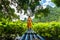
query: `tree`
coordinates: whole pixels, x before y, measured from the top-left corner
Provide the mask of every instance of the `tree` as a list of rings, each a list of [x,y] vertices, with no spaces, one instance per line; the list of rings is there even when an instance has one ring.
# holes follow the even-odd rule
[[[48,15],[46,13],[50,12],[49,11],[49,9],[48,8],[44,9],[40,9],[39,7],[39,9],[36,13],[36,11],[34,11],[37,5],[38,6],[39,5],[40,7],[39,0],[10,0],[13,2],[18,4],[17,8],[18,12],[22,9],[26,10],[24,11],[26,12],[29,6],[32,12],[32,14],[37,14],[37,12],[39,16],[39,14],[42,15],[40,14],[41,12],[45,15]]]
[[[60,7],[60,0],[51,0],[59,7]]]
[[[15,10],[10,7],[9,5],[15,3],[17,3],[17,7],[16,7],[18,11],[18,13],[21,9],[25,10],[26,13],[29,6],[32,12],[32,14],[35,14],[35,17],[39,19],[40,21],[41,17],[45,16],[44,17],[48,16],[49,12],[50,14],[49,6],[45,9],[40,9],[36,11],[34,11],[37,5],[38,7],[38,4],[41,8],[42,6],[39,5],[39,0],[10,0],[12,1],[6,0],[0,0],[0,12],[1,16],[0,14],[1,18],[2,16],[5,18],[9,18],[7,17],[12,18],[16,18],[18,17],[14,14]],[[55,0],[52,1],[55,2]],[[5,16],[3,16],[3,15],[4,15]]]
[[[14,9],[13,9],[9,6],[10,2],[7,0],[0,0],[0,17],[3,18],[10,18],[10,19],[18,17],[17,16],[17,15],[13,13],[15,12]]]

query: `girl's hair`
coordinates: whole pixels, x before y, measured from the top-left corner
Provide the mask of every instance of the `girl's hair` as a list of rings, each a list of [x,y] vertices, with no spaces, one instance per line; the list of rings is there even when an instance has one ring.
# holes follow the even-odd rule
[[[29,15],[29,17],[30,17],[30,16]]]

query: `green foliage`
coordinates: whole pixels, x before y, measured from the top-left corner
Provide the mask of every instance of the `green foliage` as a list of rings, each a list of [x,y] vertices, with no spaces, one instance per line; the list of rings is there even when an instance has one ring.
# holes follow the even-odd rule
[[[54,3],[59,7],[60,7],[60,0],[53,0]]]
[[[9,19],[2,19],[0,22],[0,37],[6,38],[4,39],[7,40],[14,37],[17,37],[16,36],[18,33],[21,37],[22,35],[26,30],[26,24],[25,24],[22,22],[20,20],[15,22],[9,21]],[[9,36],[9,37],[8,38],[8,36]],[[13,37],[12,37],[12,36],[13,36]]]
[[[34,10],[37,5],[39,5],[39,0],[34,0],[34,3],[33,0],[31,0],[31,3],[30,0],[11,0],[11,2],[17,3],[18,4],[17,7],[18,12],[20,9],[24,9],[25,11],[26,12],[28,8],[29,7],[30,7],[33,13],[34,14],[36,15],[34,16],[40,20],[41,19],[45,20],[47,18],[43,19],[43,17],[46,17],[50,15],[51,17],[50,12],[52,8],[51,7],[50,11],[48,6],[46,9],[42,9],[38,10],[35,14],[35,11]],[[13,13],[16,11],[9,6],[10,2],[10,1],[6,0],[0,0],[0,10],[0,15],[1,13],[0,17],[5,18],[10,18],[10,19],[14,18],[18,18],[19,17],[15,14]],[[58,3],[60,2],[57,0],[51,0],[57,4]],[[55,10],[53,11],[58,11],[59,10]],[[5,10],[3,11],[1,11],[1,10]],[[57,2],[55,2],[55,1],[56,1]],[[30,2],[30,3],[29,4],[29,2]],[[58,4],[58,5],[59,5],[60,4]],[[4,7],[3,8],[3,6],[4,6]],[[6,9],[3,9],[4,8]],[[6,12],[7,12],[7,13],[6,14]],[[55,12],[55,13],[56,13],[57,12]],[[42,14],[41,15],[41,13],[42,13]],[[52,17],[52,19],[53,19],[53,18]],[[49,18],[49,20],[50,20],[50,19]]]
[[[47,9],[41,9],[36,12],[35,17],[40,19],[40,18],[44,16],[45,17],[47,17],[50,12],[49,8],[45,8]]]
[[[19,20],[14,22],[10,21],[8,20],[10,19],[4,20],[6,19],[2,19],[0,22],[0,36],[3,36],[4,38],[7,37],[8,39],[8,35],[10,39],[11,35],[16,35],[14,36],[15,38],[18,33],[21,37],[23,34],[24,34],[27,29],[26,25],[27,27],[27,23],[25,23]],[[48,39],[51,38],[51,40],[55,40],[58,39],[59,40],[60,38],[60,23],[58,22],[47,22],[45,23],[39,22],[37,23],[33,23],[32,28],[36,33],[44,37],[48,37]]]
[[[16,11],[9,6],[10,2],[11,1],[5,0],[0,0],[0,15],[1,13],[0,17],[3,18],[10,18],[10,20],[13,18],[17,18],[17,15],[13,13]],[[2,12],[2,10],[3,10],[3,11]]]
[[[47,12],[41,11],[43,12],[39,11],[41,12],[35,14],[35,19],[38,19],[35,21],[39,22],[40,21],[41,22],[45,22],[49,21],[47,22],[56,21],[60,21],[60,7],[50,8],[49,6],[49,12],[45,11]],[[46,14],[46,15],[45,16],[45,14]],[[37,21],[37,20],[38,20],[38,21]]]
[[[2,5],[0,3],[0,12],[2,9]]]
[[[38,33],[40,35],[45,37],[51,38],[51,40],[56,40],[56,39],[58,40],[58,39],[60,39],[58,36],[60,35],[60,30],[59,30],[60,29],[60,23],[59,22],[46,22],[46,23],[42,23],[40,22],[40,23],[37,23],[38,24],[34,23],[33,28],[37,34]],[[51,37],[52,37],[52,38]]]
[[[30,0],[17,0],[18,6],[23,9],[25,9],[25,5],[26,5],[26,11],[29,5],[32,10],[32,11],[34,10],[36,5],[38,5],[38,0],[34,0],[34,2],[32,2],[32,0],[31,0],[31,3]],[[29,2],[30,2],[30,3]]]

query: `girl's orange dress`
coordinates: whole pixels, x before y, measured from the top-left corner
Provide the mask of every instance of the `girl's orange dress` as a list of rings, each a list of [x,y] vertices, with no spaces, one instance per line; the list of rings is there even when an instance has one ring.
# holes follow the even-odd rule
[[[27,27],[30,28],[32,27],[32,19],[29,17],[27,21]]]

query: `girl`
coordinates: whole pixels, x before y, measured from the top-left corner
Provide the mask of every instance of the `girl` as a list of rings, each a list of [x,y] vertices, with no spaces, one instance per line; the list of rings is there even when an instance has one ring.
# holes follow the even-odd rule
[[[32,20],[30,16],[29,16],[27,21],[27,25],[28,29],[31,29],[32,25]]]

